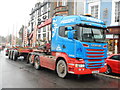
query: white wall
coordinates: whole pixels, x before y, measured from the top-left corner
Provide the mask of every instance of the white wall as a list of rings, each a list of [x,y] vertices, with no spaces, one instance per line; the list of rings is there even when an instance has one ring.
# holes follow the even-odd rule
[[[115,22],[115,2],[116,2],[120,1],[120,0],[112,0],[112,15],[111,19],[112,17],[110,26],[115,26],[119,24],[118,22]]]
[[[98,19],[100,19],[100,0],[96,0],[94,3],[94,1],[89,3],[88,6],[88,13],[91,14],[91,6],[99,5],[98,6]]]
[[[83,15],[84,14],[84,10],[85,0],[74,0],[74,15]]]

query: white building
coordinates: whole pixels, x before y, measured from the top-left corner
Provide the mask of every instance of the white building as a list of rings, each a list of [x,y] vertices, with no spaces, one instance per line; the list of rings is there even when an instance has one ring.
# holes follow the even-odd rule
[[[45,2],[42,4],[41,5],[39,9],[38,16],[38,23],[39,21],[38,25],[39,25],[46,20],[50,18],[50,2]],[[51,34],[50,29],[51,26],[49,25],[50,26],[46,26],[40,29],[38,29],[37,38],[39,40],[48,40],[46,41],[50,40],[50,32]]]
[[[48,26],[38,29],[37,26],[41,24],[46,20],[50,18],[50,4],[52,3],[48,2],[42,2],[44,3],[38,2],[37,4],[36,2],[34,9],[33,7],[30,16],[31,14],[30,28],[31,26],[30,30],[31,29],[30,31],[31,33],[29,37],[29,41],[31,46],[36,46],[36,45],[40,43],[37,41],[44,40],[49,41],[50,39],[50,32],[51,34],[50,30],[50,26]]]
[[[93,17],[100,19],[104,21],[108,27],[108,28],[110,31],[110,33],[106,35],[107,39],[109,39],[108,43],[109,47],[108,45],[109,49],[109,52],[116,53],[120,53],[120,0],[86,0],[85,8],[86,6],[85,11],[86,13],[90,13]]]
[[[116,26],[120,25],[120,0],[112,0],[112,14],[111,19],[112,17],[110,26]]]

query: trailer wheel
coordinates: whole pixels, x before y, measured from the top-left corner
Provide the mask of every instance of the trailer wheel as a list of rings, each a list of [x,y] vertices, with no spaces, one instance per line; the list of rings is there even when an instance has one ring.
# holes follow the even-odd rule
[[[32,59],[32,55],[30,55],[28,59],[29,59],[29,63],[32,65],[34,65],[34,61]]]
[[[39,56],[35,56],[34,66],[36,70],[39,70],[40,68],[40,61]]]
[[[65,61],[63,60],[59,60],[56,67],[56,71],[59,77],[61,78],[65,78],[67,75],[67,66]]]
[[[10,59],[10,56],[11,52],[9,51],[8,55],[8,59]]]
[[[27,62],[25,63],[29,64],[29,60],[30,54],[28,54],[27,58]]]
[[[13,51],[11,51],[10,55],[10,59],[13,60]]]
[[[13,60],[16,61],[17,59],[17,52],[13,52]]]

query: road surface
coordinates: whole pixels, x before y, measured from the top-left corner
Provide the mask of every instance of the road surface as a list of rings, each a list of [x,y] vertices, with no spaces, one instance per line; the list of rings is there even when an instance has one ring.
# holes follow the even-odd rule
[[[55,72],[47,69],[43,68],[40,70],[35,70],[33,66],[29,64],[28,64],[23,60],[19,60],[15,61],[9,60],[7,56],[5,56],[5,52],[3,51],[1,52],[0,53],[0,88],[120,88],[120,79],[112,78],[102,75],[90,75],[76,76],[72,75],[65,79],[62,79],[57,76]]]

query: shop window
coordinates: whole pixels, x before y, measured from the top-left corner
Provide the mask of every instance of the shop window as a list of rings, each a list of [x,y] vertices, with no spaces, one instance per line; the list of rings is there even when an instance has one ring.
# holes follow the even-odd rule
[[[108,51],[109,51],[113,52],[114,50],[113,51],[114,47],[114,40],[109,40],[108,43]]]

